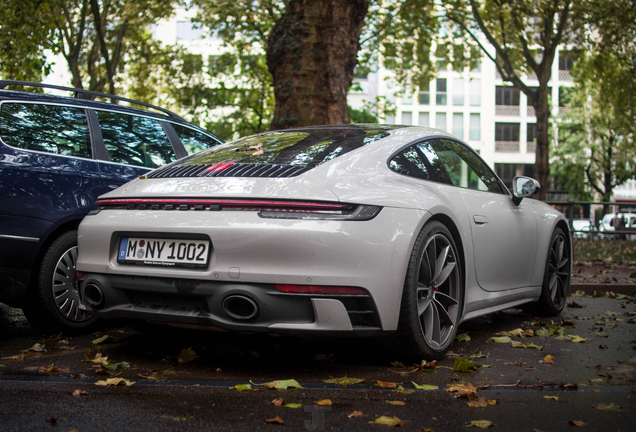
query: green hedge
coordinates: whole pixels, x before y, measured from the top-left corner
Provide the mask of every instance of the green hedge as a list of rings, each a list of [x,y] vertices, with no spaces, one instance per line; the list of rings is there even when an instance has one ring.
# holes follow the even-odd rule
[[[574,261],[590,262],[594,261],[617,262],[636,262],[636,242],[632,241],[616,240],[580,240],[576,239],[573,241],[574,257]]]

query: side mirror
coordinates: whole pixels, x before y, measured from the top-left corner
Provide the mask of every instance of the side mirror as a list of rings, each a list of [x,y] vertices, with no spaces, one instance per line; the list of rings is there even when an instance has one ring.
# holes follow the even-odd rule
[[[528,197],[536,193],[540,188],[539,182],[531,178],[522,176],[514,177],[512,184],[513,191],[513,196],[512,200],[518,206],[524,197]]]

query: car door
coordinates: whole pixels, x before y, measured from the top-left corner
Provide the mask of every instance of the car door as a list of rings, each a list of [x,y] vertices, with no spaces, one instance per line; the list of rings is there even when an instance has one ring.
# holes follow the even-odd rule
[[[101,139],[106,150],[108,161],[101,161],[99,166],[103,184],[108,190],[112,190],[135,178],[148,172],[153,169],[174,161],[177,157],[170,141],[160,121],[154,118],[111,111],[101,110],[94,110],[95,116],[100,127]]]
[[[477,279],[480,286],[487,291],[497,291],[528,286],[532,278],[537,242],[537,225],[531,200],[524,200],[517,207],[494,174],[475,152],[458,142],[446,139],[427,140],[428,150],[424,152],[438,170],[444,169],[446,178],[456,187],[465,206],[473,240],[474,262]]]

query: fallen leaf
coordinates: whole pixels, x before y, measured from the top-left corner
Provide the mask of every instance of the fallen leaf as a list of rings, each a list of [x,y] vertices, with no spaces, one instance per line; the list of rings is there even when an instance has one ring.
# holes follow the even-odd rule
[[[587,424],[585,422],[581,421],[573,420],[571,420],[570,419],[569,424],[576,426],[586,426]]]
[[[284,403],[284,401],[282,397],[275,397],[270,403],[275,406],[282,406]]]
[[[604,404],[592,405],[592,407],[599,410],[608,411],[623,411],[624,407],[619,405],[615,405],[613,402],[608,404]]]
[[[587,297],[588,295],[582,290],[578,290],[573,293],[569,294],[569,297]]]
[[[51,416],[51,417],[45,420],[47,422],[51,424],[51,425],[55,425],[57,421],[57,418],[53,416]]]
[[[400,368],[405,366],[404,365],[404,364],[398,361],[395,361],[391,363],[392,366]]]
[[[537,350],[541,350],[545,347],[536,345],[533,343],[525,344],[515,341],[511,341],[511,345],[515,348],[520,348]]]
[[[608,346],[604,344],[598,346],[600,347],[598,348],[603,349],[608,349]]]
[[[396,417],[381,416],[372,421],[368,422],[371,424],[380,424],[385,425],[389,427],[394,427],[403,426],[407,421],[400,420],[398,417]]]
[[[45,347],[38,343],[35,343],[33,346],[27,349],[22,351],[23,352],[44,352],[46,351]]]
[[[333,405],[332,401],[329,399],[320,399],[322,400],[315,401],[316,406],[317,405],[324,406],[329,406]]]
[[[503,336],[499,337],[492,337],[488,339],[488,341],[492,341],[498,343],[507,343],[511,342],[511,338],[508,336]]]
[[[475,427],[484,428],[493,427],[496,425],[490,421],[486,420],[474,420],[468,425],[463,426],[466,427]]]
[[[557,396],[551,396],[547,395],[542,397],[545,399],[548,400],[557,400],[560,398]]]
[[[118,338],[113,337],[109,335],[105,335],[101,337],[92,341],[92,344],[95,345],[102,343],[114,343],[119,342],[120,339]]]
[[[425,384],[421,385],[417,384],[414,382],[412,382],[414,386],[417,390],[437,390],[439,387],[435,385],[429,385]]]
[[[400,384],[396,390],[393,390],[394,393],[401,394],[410,394],[415,393],[415,390],[411,389],[407,389],[403,388]]]
[[[4,359],[8,359],[12,360],[21,361],[25,359],[26,355],[24,354],[19,354],[19,355],[4,357],[1,358]]]
[[[460,372],[469,372],[476,371],[479,367],[476,362],[472,361],[469,359],[461,357],[456,357],[453,369]]]
[[[455,340],[459,342],[469,342],[471,339],[467,332],[463,334],[460,334],[455,336]]]
[[[346,416],[351,419],[352,418],[362,417],[365,415],[360,411],[355,411],[351,413]]]
[[[43,366],[39,368],[39,372],[42,373],[46,373],[52,376],[56,376],[59,372],[67,372],[71,371],[69,369],[61,368],[60,368],[56,366],[52,365],[48,367],[44,366]]]
[[[251,154],[251,156],[257,156],[262,155],[264,154],[264,150],[262,149],[260,150],[259,150]]]
[[[253,150],[257,150],[262,148],[263,144],[261,141],[260,143],[253,145],[249,146],[248,148]]]
[[[364,382],[364,379],[352,378],[351,378],[344,376],[346,377],[338,378],[332,378],[325,380],[323,380],[323,382],[336,384],[342,386],[346,386],[360,383]]]
[[[198,357],[197,353],[190,348],[184,348],[180,353],[178,357],[178,362],[181,363],[186,363],[190,362],[194,360]]]
[[[59,341],[62,337],[62,333],[60,333],[56,335],[52,335],[45,339],[43,337],[43,343]]]
[[[251,391],[253,390],[251,386],[251,384],[239,384],[232,387],[230,387],[230,389],[233,388],[237,390],[238,391]]]
[[[582,343],[586,342],[591,339],[589,339],[583,338],[579,336],[574,335],[570,335],[570,342],[577,343]]]
[[[99,364],[102,369],[109,371],[115,371],[119,369],[123,369],[130,368],[130,364],[128,362],[124,361],[117,363],[104,360]]]
[[[571,308],[584,308],[584,306],[577,303],[573,301],[572,302],[567,304],[568,307]]]
[[[596,335],[599,337],[608,337],[608,334],[606,333],[601,332],[597,332]]]
[[[450,384],[445,390],[448,392],[455,393],[455,397],[467,397],[472,394],[476,394],[477,390],[473,385],[469,384]]]
[[[554,357],[551,355],[546,355],[543,360],[540,360],[540,363],[545,364],[554,364]]]
[[[105,380],[100,380],[95,383],[95,385],[102,386],[107,386],[105,387],[121,385],[131,386],[136,383],[122,378],[109,378]]]
[[[376,381],[378,382],[374,385],[383,388],[397,388],[397,384],[394,382],[390,382]]]
[[[296,380],[292,379],[286,380],[277,380],[269,382],[262,384],[255,384],[264,386],[269,389],[284,390],[291,388],[303,388]]]
[[[302,404],[298,403],[287,403],[289,404],[285,404],[284,407],[289,408],[298,408],[302,407]]]
[[[265,423],[268,424],[276,423],[277,424],[284,424],[284,420],[281,419],[280,416],[273,417],[275,418],[265,420]]]
[[[85,391],[80,389],[77,389],[71,392],[69,391],[71,395],[76,397],[81,396],[88,395],[88,392]]]
[[[402,406],[406,405],[406,403],[402,401],[391,401],[387,400],[386,402],[392,405],[397,405]]]
[[[481,350],[477,350],[474,354],[469,357],[470,358],[478,359],[481,358],[488,358],[489,356],[489,354],[482,354],[482,352]]]

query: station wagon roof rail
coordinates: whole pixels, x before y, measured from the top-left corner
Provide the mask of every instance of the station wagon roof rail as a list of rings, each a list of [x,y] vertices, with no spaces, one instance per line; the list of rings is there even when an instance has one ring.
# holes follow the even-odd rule
[[[161,112],[172,118],[184,120],[182,117],[167,109],[154,105],[119,96],[99,92],[88,90],[42,83],[13,80],[0,80],[0,90],[4,89],[8,86],[16,86],[33,87],[65,91],[74,92],[74,98],[82,99],[84,95],[88,95],[108,98],[112,100],[117,100],[144,107],[153,109]]]

